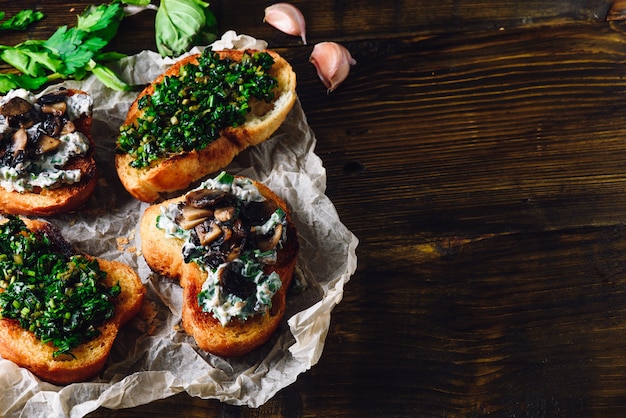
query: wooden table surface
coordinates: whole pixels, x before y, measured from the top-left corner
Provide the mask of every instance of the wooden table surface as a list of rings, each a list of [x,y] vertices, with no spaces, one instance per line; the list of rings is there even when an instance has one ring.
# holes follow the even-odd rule
[[[229,417],[416,416],[616,416],[626,414],[626,47],[626,2],[578,0],[498,1],[404,1],[340,0],[293,1],[307,17],[308,46],[262,22],[263,10],[270,2],[213,0],[211,4],[222,32],[230,28],[266,40],[290,61],[298,75],[298,95],[318,142],[316,150],[328,172],[327,191],[345,225],[359,238],[357,270],[345,288],[344,299],[334,311],[321,361],[260,408],[238,407],[181,394],[128,410],[99,409],[90,417],[215,416]],[[344,44],[358,62],[344,84],[328,95],[308,60],[314,43],[330,40]],[[3,44],[48,37],[59,25],[72,24],[85,2],[27,1],[0,3],[7,13],[35,6],[48,16],[27,32],[0,34]],[[153,14],[147,13],[126,19],[111,48],[128,54],[154,48]]]

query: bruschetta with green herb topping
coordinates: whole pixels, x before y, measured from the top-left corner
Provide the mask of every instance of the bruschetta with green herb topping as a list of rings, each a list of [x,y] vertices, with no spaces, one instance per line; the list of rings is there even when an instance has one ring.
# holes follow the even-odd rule
[[[120,262],[101,259],[77,253],[52,223],[10,216],[0,222],[0,267],[4,274],[0,279],[0,356],[29,370],[41,379],[60,385],[87,380],[98,374],[104,366],[120,327],[134,317],[140,311],[146,290],[136,272],[129,266]]]
[[[190,184],[224,168],[242,150],[265,141],[280,127],[296,101],[296,76],[290,64],[276,52],[228,50],[215,52],[208,49],[201,53],[181,59],[141,92],[129,110],[124,124],[121,128],[116,147],[116,167],[121,182],[131,195],[140,200],[152,203],[170,193],[185,190]]]

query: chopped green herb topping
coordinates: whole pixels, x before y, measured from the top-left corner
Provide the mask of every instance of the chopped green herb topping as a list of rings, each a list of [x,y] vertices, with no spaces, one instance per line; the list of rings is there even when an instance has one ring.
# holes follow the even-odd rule
[[[222,129],[242,125],[250,111],[250,98],[270,102],[274,99],[273,90],[278,81],[268,73],[274,62],[273,58],[266,52],[245,53],[241,61],[234,61],[228,58],[220,59],[219,55],[207,49],[200,57],[198,64],[188,64],[182,67],[178,76],[165,77],[163,81],[155,86],[154,94],[144,96],[138,103],[138,107],[144,112],[135,124],[122,126],[116,151],[129,154],[134,158],[130,165],[135,168],[147,167],[154,161],[167,155],[195,150],[201,150],[218,138]]]
[[[0,318],[13,319],[17,320],[21,327],[34,333],[36,337],[45,343],[51,343],[57,349],[54,353],[55,357],[61,354],[71,354],[71,350],[79,345],[100,335],[99,327],[113,316],[115,307],[111,300],[121,292],[119,284],[109,288],[100,283],[106,276],[106,272],[100,270],[97,260],[91,260],[79,255],[69,255],[54,247],[46,234],[30,232],[22,220],[16,217],[9,217],[7,222],[0,226]]]

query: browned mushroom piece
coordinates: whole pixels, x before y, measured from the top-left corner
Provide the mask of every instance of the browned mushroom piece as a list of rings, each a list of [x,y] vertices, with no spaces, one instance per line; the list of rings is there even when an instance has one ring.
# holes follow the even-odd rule
[[[61,102],[57,102],[48,104],[43,104],[41,107],[41,111],[46,114],[52,114],[57,116],[61,116],[65,113],[67,109],[67,105],[65,101],[59,101]]]
[[[182,215],[185,219],[190,220],[204,219],[208,217],[213,215],[213,210],[206,208],[198,208],[188,205],[184,205],[181,210]]]
[[[181,217],[176,219],[177,222],[182,229],[186,230],[190,230],[194,228],[198,225],[203,223],[204,219],[201,218],[192,220],[187,219],[181,216]]]
[[[29,112],[32,108],[32,104],[26,100],[18,96],[12,98],[0,107],[0,114],[6,117],[16,116],[23,115]]]
[[[40,126],[39,130],[50,136],[57,137],[59,136],[61,131],[63,127],[63,121],[61,116],[49,115],[43,120]]]
[[[72,133],[76,131],[76,129],[75,125],[72,121],[68,120],[64,123],[64,124],[59,133],[63,135]]]
[[[195,227],[203,222],[209,217],[213,215],[213,210],[209,209],[201,208],[197,208],[192,206],[186,205],[182,205],[181,209],[181,213],[176,217],[176,221],[184,230],[189,230]]]
[[[283,224],[279,224],[274,228],[274,233],[270,236],[265,235],[257,237],[256,243],[258,248],[262,251],[268,251],[273,249],[277,247],[279,243],[282,236],[283,230]]]
[[[57,149],[62,142],[58,139],[54,137],[42,133],[39,137],[35,150],[35,154],[43,154]]]
[[[215,209],[214,212],[214,218],[223,223],[232,220],[235,214],[235,207],[233,206],[228,206],[224,207],[220,207]]]
[[[12,135],[12,146],[13,156],[16,158],[20,151],[25,151],[27,145],[28,139],[27,133],[25,129],[19,129]]]
[[[221,206],[234,204],[236,198],[229,193],[223,191],[211,189],[197,189],[186,194],[186,203],[191,206],[198,208],[205,208],[214,207],[219,204]]]
[[[256,283],[247,279],[241,274],[228,267],[221,270],[218,276],[219,281],[227,292],[236,296],[244,300],[256,292]]]
[[[276,204],[270,200],[266,200],[264,201],[255,201],[245,202],[245,203],[241,212],[241,217],[254,225],[262,224],[263,223],[270,218],[277,208]]]
[[[222,228],[214,222],[209,223],[205,222],[200,224],[195,227],[195,231],[199,239],[200,245],[204,246],[210,244],[222,235]]]
[[[40,105],[57,103],[64,101],[66,96],[69,94],[69,90],[65,89],[61,89],[45,94],[41,96],[37,99],[37,103]]]

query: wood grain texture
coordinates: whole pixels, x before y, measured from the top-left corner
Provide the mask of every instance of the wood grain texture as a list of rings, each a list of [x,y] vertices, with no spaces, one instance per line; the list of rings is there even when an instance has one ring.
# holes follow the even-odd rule
[[[264,38],[291,62],[297,74],[299,98],[318,141],[317,150],[328,172],[328,193],[346,226],[360,238],[358,270],[346,287],[344,299],[335,310],[321,362],[259,409],[240,408],[182,394],[126,411],[97,410],[90,417],[184,416],[188,417],[437,416],[620,416],[626,413],[626,105],[626,30],[617,16],[624,8],[621,1],[367,1],[295,1],[307,18],[310,46],[262,24],[262,10],[268,4],[248,0],[211,3],[222,27]],[[329,96],[308,60],[313,43],[323,40],[340,40],[358,61],[347,80]],[[23,1],[19,8],[32,4],[50,11],[50,19],[25,34],[4,34],[1,43],[48,34],[67,19],[65,11],[81,3]],[[131,53],[153,45],[149,14],[129,22],[111,48]],[[51,5],[65,5],[55,13]]]

